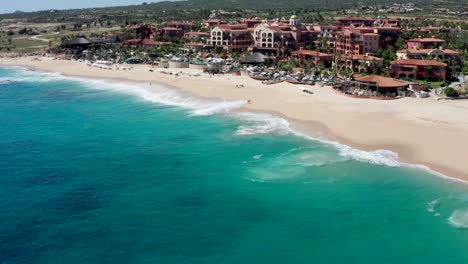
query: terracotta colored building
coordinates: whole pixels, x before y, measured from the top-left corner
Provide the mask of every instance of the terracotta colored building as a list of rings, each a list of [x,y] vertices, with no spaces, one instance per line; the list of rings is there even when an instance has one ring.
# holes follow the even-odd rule
[[[333,68],[340,70],[344,70],[346,69],[361,73],[369,72],[374,69],[381,69],[383,66],[383,59],[377,57],[358,54],[348,54],[336,56],[333,62]]]
[[[349,53],[358,54],[376,53],[379,48],[379,43],[380,35],[374,32],[374,30],[370,28],[356,28],[350,27],[345,29],[341,32],[336,34],[335,47],[336,52],[347,54]]]
[[[240,24],[231,24],[227,25],[221,25],[215,26],[211,31],[210,38],[207,43],[213,46],[221,47],[225,50],[239,52],[241,52],[245,50],[253,44],[253,41],[251,32],[246,25]]]
[[[168,28],[176,28],[181,29],[184,31],[188,31],[192,29],[193,25],[194,24],[190,22],[178,21],[170,21],[165,23],[164,26]]]
[[[358,17],[346,17],[348,18],[343,18],[339,19],[335,22],[336,26],[341,27],[347,27],[352,26],[359,27],[363,26],[365,27],[369,27],[373,26],[374,22],[376,21],[375,19]]]
[[[223,20],[215,19],[207,19],[202,21],[202,25],[206,28],[211,28],[218,25],[227,24],[227,22]]]
[[[208,32],[203,32],[193,31],[189,31],[191,32],[187,32],[184,34],[184,38],[192,40],[206,40],[210,38],[211,34]]]
[[[175,38],[182,38],[184,35],[184,30],[180,28],[164,27],[159,30],[159,35],[160,37]]]
[[[416,39],[411,39],[407,41],[407,49],[418,49],[416,48],[425,49],[438,48],[444,44],[445,44],[445,41],[440,39],[434,38],[414,38]]]
[[[463,60],[459,52],[454,50],[439,48],[433,49],[405,49],[396,51],[398,59],[421,59],[419,60],[426,59],[437,60],[446,63],[447,65],[451,65],[452,61],[456,61],[461,67],[463,64]]]
[[[332,55],[312,50],[303,49],[299,49],[299,50],[292,52],[291,53],[292,58],[295,58],[303,60],[312,61],[315,65],[319,65],[321,63],[326,67],[328,67],[332,65]]]
[[[306,25],[302,25],[298,17],[293,15],[287,23],[279,21],[280,22],[258,24],[253,30],[254,48],[255,51],[272,55],[278,55],[282,49],[290,50],[294,50],[304,46],[308,42],[312,43],[317,36],[318,32],[313,29],[313,27]]]
[[[391,62],[389,72],[392,77],[406,79],[428,79],[441,81],[446,79],[446,72],[447,64],[445,63],[433,60],[404,59]]]
[[[155,37],[156,31],[157,30],[155,26],[147,25],[148,24],[143,24],[141,25],[137,25],[129,26],[127,27],[127,31],[131,32],[133,35],[134,39],[152,39]]]

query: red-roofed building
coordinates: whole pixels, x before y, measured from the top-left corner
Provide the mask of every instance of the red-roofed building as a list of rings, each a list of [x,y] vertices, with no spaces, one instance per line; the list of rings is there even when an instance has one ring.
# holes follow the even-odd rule
[[[189,42],[184,44],[184,48],[189,51],[199,52],[206,48],[207,46],[207,44],[200,42]]]
[[[336,56],[333,64],[333,68],[339,70],[351,70],[355,72],[364,73],[379,70],[383,67],[383,59],[377,57],[358,54],[341,54]]]
[[[209,32],[205,32],[189,31],[191,32],[187,32],[184,34],[184,38],[192,40],[197,40],[204,41],[208,40],[211,35]]]
[[[164,26],[170,28],[176,28],[181,29],[185,31],[188,31],[192,29],[193,25],[194,24],[190,22],[178,21],[170,21],[165,23]]]
[[[422,27],[420,28],[420,32],[426,35],[433,34],[442,34],[449,35],[447,34],[451,33],[452,29],[445,27],[438,27],[432,26],[428,26],[426,27]]]
[[[156,33],[156,29],[157,30],[155,26],[144,24],[140,25],[135,25],[129,26],[127,27],[127,31],[131,32],[134,36],[135,39],[153,39]]]
[[[218,25],[227,24],[227,22],[223,20],[215,19],[207,19],[202,21],[202,25],[207,28],[211,28]]]
[[[225,50],[230,51],[241,52],[246,49],[253,44],[252,36],[246,25],[238,24],[232,25],[220,25],[216,26],[211,30],[210,37],[207,44],[217,47],[221,47]]]
[[[348,27],[350,26],[359,27],[363,26],[368,27],[373,26],[373,25],[376,20],[374,19],[369,18],[353,17],[345,17],[347,18],[343,18],[339,19],[335,22],[336,26],[341,27]]]
[[[316,65],[322,64],[326,67],[327,67],[331,66],[332,62],[332,55],[325,53],[323,53],[318,51],[303,49],[299,49],[299,50],[292,52],[291,53],[292,58],[295,58],[303,60],[311,61]]]
[[[441,48],[434,49],[405,49],[396,51],[398,59],[428,59],[441,61],[451,66],[452,61],[456,61],[459,66],[463,65],[463,60],[459,52],[454,50],[447,49]]]
[[[354,80],[362,83],[373,84],[377,87],[383,89],[391,89],[408,88],[409,84],[405,82],[391,78],[381,76],[377,75],[369,75],[363,76],[359,75],[355,75],[356,76],[353,76]]]
[[[126,41],[126,44],[130,46],[137,46],[142,45],[140,46],[145,46],[150,47],[148,46],[160,48],[161,47],[164,45],[172,45],[172,42],[155,41],[152,39],[132,39]]]
[[[445,40],[434,38],[414,38],[416,39],[411,39],[407,41],[407,49],[416,49],[418,48],[423,49],[438,48],[444,44],[445,44]]]
[[[368,75],[364,76],[358,75],[353,76],[354,81],[348,81],[344,82],[334,85],[334,88],[341,93],[354,98],[364,98],[369,99],[388,100],[397,99],[399,95],[406,95],[409,84],[405,82],[391,78],[384,77],[376,75]]]
[[[384,18],[378,17],[373,24],[374,26],[379,27],[399,27],[399,19],[395,18]]]
[[[374,33],[374,29],[364,27],[358,28],[350,27],[344,29],[341,33],[337,33],[335,43],[335,49],[337,52],[347,54],[347,53],[360,54],[377,53],[379,46],[379,42],[380,36],[378,33]]]
[[[284,49],[295,50],[306,45],[306,43],[312,43],[316,38],[320,31],[315,31],[313,27],[308,25],[302,25],[298,17],[294,15],[292,15],[288,23],[279,22],[258,24],[253,31],[253,37],[255,42],[254,51],[263,53],[269,55],[277,55]]]
[[[262,20],[257,18],[252,19],[248,19],[244,18],[239,21],[240,24],[243,24],[247,25],[248,28],[253,28],[257,25],[262,23]]]
[[[447,64],[445,63],[433,60],[404,59],[391,62],[389,72],[392,77],[404,79],[425,79],[436,80],[441,81],[446,79],[446,72]]]
[[[165,27],[163,28],[161,28],[159,32],[159,36],[164,38],[164,37],[169,39],[176,38],[182,38],[184,35],[184,30],[179,28]]]

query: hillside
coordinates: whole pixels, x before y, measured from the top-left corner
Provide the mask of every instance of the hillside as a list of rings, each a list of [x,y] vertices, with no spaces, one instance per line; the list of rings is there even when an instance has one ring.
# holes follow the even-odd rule
[[[162,19],[191,19],[190,15],[193,14],[195,19],[201,16],[209,15],[209,10],[220,9],[231,11],[254,12],[290,12],[294,10],[300,13],[319,11],[325,12],[330,11],[348,10],[354,8],[373,6],[383,6],[398,3],[411,2],[424,9],[429,10],[433,7],[451,7],[458,6],[462,9],[462,3],[457,0],[445,0],[441,2],[437,0],[352,0],[345,1],[341,0],[282,0],[278,1],[264,0],[186,0],[184,1],[167,1],[152,3],[143,3],[140,5],[136,5],[102,8],[97,8],[66,10],[52,10],[33,12],[17,12],[10,14],[0,14],[0,19],[21,19],[19,18],[33,19],[37,22],[63,22],[67,21],[80,20],[87,15],[91,17],[95,17],[106,19],[106,16],[115,17],[156,17]]]

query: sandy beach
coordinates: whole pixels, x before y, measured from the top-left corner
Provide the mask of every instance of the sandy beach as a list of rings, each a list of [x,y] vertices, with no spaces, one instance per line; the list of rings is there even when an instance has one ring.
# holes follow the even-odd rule
[[[240,111],[268,112],[286,118],[294,128],[311,137],[339,142],[361,150],[371,151],[385,149],[398,153],[402,162],[423,165],[448,176],[468,181],[468,100],[453,101],[443,100],[438,101],[433,97],[424,99],[416,98],[407,98],[385,101],[349,98],[335,93],[331,87],[307,87],[314,92],[314,95],[303,93],[301,86],[284,83],[272,85],[265,85],[248,77],[228,75],[220,76],[210,76],[206,74],[197,77],[181,75],[177,77],[160,73],[157,67],[150,73],[148,65],[134,65],[132,70],[106,70],[90,67],[82,62],[44,58],[34,59],[30,57],[22,58],[0,58],[0,65],[15,65],[31,67],[40,71],[58,72],[68,76],[114,79],[150,83],[158,83],[186,91],[196,96],[229,100],[251,100]],[[170,69],[166,71],[179,71],[188,72],[188,69]]]

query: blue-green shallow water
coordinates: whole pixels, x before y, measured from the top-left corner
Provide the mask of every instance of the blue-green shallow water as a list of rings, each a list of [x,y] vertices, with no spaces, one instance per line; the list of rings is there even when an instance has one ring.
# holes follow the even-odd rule
[[[0,68],[0,263],[468,263],[468,230],[462,227],[467,225],[468,186],[431,175],[424,171],[401,167],[391,167],[356,161],[344,156],[334,147],[279,131],[255,134],[265,123],[241,120],[224,114],[200,116],[187,109],[150,102],[137,96],[112,90],[113,84],[86,82],[26,71],[20,68]]]

